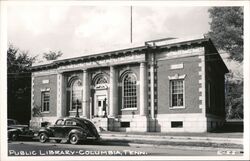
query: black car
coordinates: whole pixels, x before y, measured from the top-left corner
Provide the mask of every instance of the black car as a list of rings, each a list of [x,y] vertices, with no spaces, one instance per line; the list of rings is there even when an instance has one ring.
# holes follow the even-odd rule
[[[92,122],[86,119],[80,118],[74,117],[76,118],[71,117],[73,118],[62,118],[57,120],[54,125],[41,128],[37,134],[35,135],[39,136],[39,140],[43,143],[50,139],[54,140],[58,143],[65,139],[71,143],[72,144],[76,144],[80,142],[78,141],[84,141],[88,139],[100,140],[99,139],[100,137],[96,129],[96,128]]]
[[[22,125],[16,120],[12,119],[8,119],[8,137],[10,140],[15,141],[21,138],[33,138],[34,133],[33,130],[30,129],[28,125]]]

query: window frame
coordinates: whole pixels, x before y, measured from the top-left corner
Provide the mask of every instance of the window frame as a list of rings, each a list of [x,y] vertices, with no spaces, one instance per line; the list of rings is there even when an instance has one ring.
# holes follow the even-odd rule
[[[122,111],[131,110],[137,110],[138,106],[138,88],[137,90],[138,80],[136,74],[132,72],[128,72],[123,76],[122,83],[122,109],[121,109]],[[126,79],[128,75],[130,75],[134,77],[136,81],[134,85],[135,86],[134,90],[135,88],[135,96],[131,96],[130,98],[133,98],[131,97],[135,98],[135,103],[134,105],[136,106],[130,107],[125,107],[125,85],[124,87],[125,79]]]
[[[185,108],[185,79],[183,78],[177,77],[179,78],[174,79],[170,79],[169,82],[169,92],[170,90],[169,94],[170,92],[169,97],[170,105],[170,109],[181,109]],[[182,103],[183,101],[182,105],[178,106],[179,105],[175,106],[174,107],[173,103],[172,96],[173,98],[172,84],[174,81],[182,81],[182,93],[183,97],[182,95],[183,98]]]
[[[82,84],[81,79],[77,78],[76,78],[72,81],[71,82],[71,83],[68,89],[68,90],[70,94],[69,98],[70,104],[69,103],[70,107],[70,112],[75,112],[76,110],[76,108],[73,109],[73,103],[72,105],[73,101],[72,103],[73,99],[73,86],[76,81],[80,81],[81,83]],[[80,112],[82,108],[82,100],[83,90],[82,85],[77,87],[76,86],[76,90],[79,91],[80,91],[80,98],[79,102],[81,106],[80,105],[79,112]]]
[[[50,91],[42,91],[41,94],[41,112],[44,113],[49,113],[50,111]],[[49,94],[49,97],[47,101],[46,99],[46,103],[45,101],[44,98],[45,94]],[[45,102],[46,104],[46,108],[44,105],[44,104]]]

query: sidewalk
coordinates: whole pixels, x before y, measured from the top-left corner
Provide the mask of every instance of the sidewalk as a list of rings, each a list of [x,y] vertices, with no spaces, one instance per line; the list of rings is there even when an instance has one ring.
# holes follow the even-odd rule
[[[243,133],[159,133],[153,132],[139,133],[132,132],[134,133],[120,132],[109,132],[105,131],[100,133],[102,140],[110,143],[110,144],[114,143],[115,144],[145,144],[155,146],[176,146],[199,147],[222,148],[227,148],[232,149],[230,148],[242,149],[243,147]]]

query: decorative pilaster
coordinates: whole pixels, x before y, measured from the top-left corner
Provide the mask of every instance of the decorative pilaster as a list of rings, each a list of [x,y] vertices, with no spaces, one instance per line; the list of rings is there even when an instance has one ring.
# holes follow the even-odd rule
[[[118,99],[118,91],[116,71],[114,67],[115,66],[110,66],[110,92],[109,90],[110,94],[110,96],[109,103],[110,101],[109,108],[109,117],[116,117],[118,113],[118,105],[117,107]]]
[[[140,116],[144,116],[146,115],[147,107],[147,88],[146,81],[147,83],[146,76],[146,67],[145,62],[141,62],[140,65]]]
[[[62,73],[58,73],[57,76],[57,117],[59,118],[63,116],[62,107],[62,76],[63,78]]]
[[[90,88],[89,83],[88,74],[87,70],[83,70],[83,79],[82,83],[83,87],[83,91],[82,106],[82,117],[85,118],[90,118],[90,105],[89,107],[90,103],[89,105],[90,101],[89,103],[90,96],[89,98]]]
[[[155,94],[154,82],[155,84],[154,77],[154,64],[153,61],[150,67],[150,101],[151,99],[150,103],[151,102],[150,106],[151,104],[151,109],[150,111],[152,112],[150,114],[152,119],[153,118],[155,117],[155,101],[154,103],[155,97],[154,98]]]
[[[198,65],[199,66],[201,70],[199,72],[200,79],[199,80],[199,93],[200,91],[199,101],[201,102],[199,106],[200,109],[202,109],[202,112],[205,117],[206,113],[206,108],[205,101],[206,103],[205,92],[205,54],[204,56],[205,52],[203,48],[201,49],[200,50],[200,56],[197,57],[201,60],[200,61]]]

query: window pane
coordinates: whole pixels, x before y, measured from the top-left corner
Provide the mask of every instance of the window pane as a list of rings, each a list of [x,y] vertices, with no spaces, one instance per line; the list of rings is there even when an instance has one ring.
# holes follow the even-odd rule
[[[171,88],[171,105],[174,106],[183,106],[183,80],[171,80],[171,84],[170,82]]]
[[[75,110],[78,106],[79,110],[82,106],[82,89],[81,91],[82,84],[80,79],[75,80],[72,84],[71,93],[72,91],[71,98],[71,110]]]
[[[136,108],[137,106],[137,96],[136,85],[137,81],[135,75],[131,73],[130,73],[126,75],[124,79],[123,86],[123,103],[124,107],[122,108]]]
[[[42,111],[49,111],[49,107],[50,97],[50,92],[48,91],[44,92],[42,92]]]

